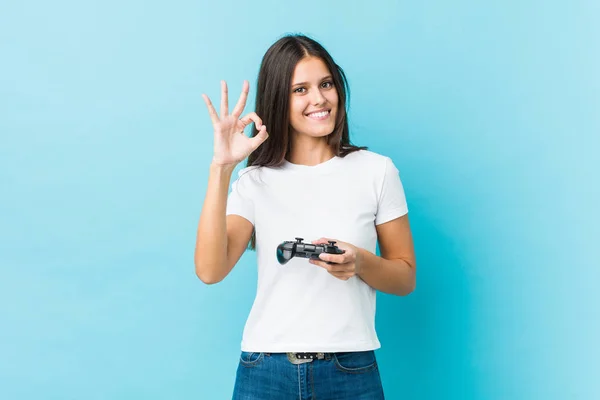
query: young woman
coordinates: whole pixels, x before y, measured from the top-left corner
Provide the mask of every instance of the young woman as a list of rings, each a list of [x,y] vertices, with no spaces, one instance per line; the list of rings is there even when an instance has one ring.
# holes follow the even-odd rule
[[[225,278],[248,247],[256,250],[258,270],[257,294],[244,329],[240,357],[233,394],[234,399],[383,399],[384,395],[374,350],[380,347],[374,325],[376,291],[406,296],[415,289],[416,266],[406,200],[399,173],[391,159],[350,143],[346,109],[347,101],[347,82],[343,71],[319,43],[303,35],[289,35],[280,39],[269,48],[262,61],[257,83],[256,110],[242,117],[250,86],[245,80],[240,98],[229,114],[227,83],[222,82],[219,115],[208,97],[203,95],[214,127],[214,155],[211,163],[207,191],[199,222],[195,256],[196,274],[204,283],[213,284]],[[308,244],[325,244],[333,240],[344,254],[320,254],[320,261],[294,257],[283,265],[277,261],[276,248],[284,241],[293,241],[298,237]],[[247,167],[241,170],[229,189],[234,168],[247,157]],[[244,129],[254,122],[252,137],[245,136]],[[382,257],[375,255],[377,241]]]

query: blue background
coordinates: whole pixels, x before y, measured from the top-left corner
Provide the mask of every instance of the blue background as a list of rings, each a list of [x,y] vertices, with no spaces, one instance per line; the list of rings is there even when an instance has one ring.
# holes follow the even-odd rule
[[[354,142],[391,157],[399,168],[408,198],[418,260],[418,289],[407,298],[378,294],[377,327],[383,347],[378,354],[384,386],[389,399],[600,399],[600,312],[598,240],[600,97],[600,7],[598,1],[423,1],[318,2],[234,1],[220,2],[75,1],[16,1],[0,6],[0,399],[227,399],[231,394],[243,326],[253,299],[256,280],[254,253],[248,251],[230,275],[220,284],[206,287],[194,274],[193,256],[196,228],[206,188],[212,149],[212,128],[200,93],[206,93],[218,104],[220,79],[228,80],[231,96],[236,99],[244,79],[250,80],[252,100],[259,63],[266,49],[285,32],[303,32],[322,42],[346,72],[351,86],[350,123]]]

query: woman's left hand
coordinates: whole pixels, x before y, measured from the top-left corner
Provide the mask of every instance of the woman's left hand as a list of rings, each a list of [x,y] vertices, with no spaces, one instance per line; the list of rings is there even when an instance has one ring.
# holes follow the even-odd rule
[[[309,262],[325,269],[332,275],[337,278],[343,280],[347,280],[353,276],[360,274],[361,260],[361,256],[357,247],[348,243],[329,238],[321,238],[310,243],[315,244],[326,244],[330,241],[336,241],[335,245],[346,252],[342,254],[335,254],[323,253],[319,254],[320,260],[309,259]]]

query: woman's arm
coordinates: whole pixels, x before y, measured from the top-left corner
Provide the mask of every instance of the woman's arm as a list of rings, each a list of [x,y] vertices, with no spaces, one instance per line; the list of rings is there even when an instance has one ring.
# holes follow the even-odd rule
[[[253,111],[240,119],[241,114],[245,106],[249,91],[249,83],[245,80],[240,98],[230,115],[229,112],[227,82],[221,81],[221,106],[219,115],[207,95],[203,95],[214,129],[214,152],[211,164],[207,190],[198,226],[194,258],[196,274],[204,283],[216,283],[223,279],[231,270],[245,249],[251,237],[253,229],[252,223],[240,216],[234,215],[226,216],[229,184],[235,167],[262,144],[269,137],[266,128],[257,114]],[[244,134],[244,129],[253,121],[258,132],[254,137],[250,138]]]
[[[380,257],[366,250],[344,242],[338,241],[336,246],[347,251],[343,255],[338,255],[322,253],[320,257],[323,261],[311,260],[309,261],[326,269],[334,276],[340,279],[346,280],[353,276],[357,275],[373,288],[383,292],[403,296],[410,294],[416,288],[416,261],[411,231],[407,214],[391,221],[376,226],[381,255]],[[312,243],[325,243],[329,240],[335,239],[322,238]],[[333,264],[328,264],[324,261],[330,261]]]
[[[416,262],[412,237],[407,213],[401,217],[380,225],[376,226],[381,256],[380,257],[364,249],[358,249],[359,255],[359,270],[358,275],[367,283],[374,288],[383,292],[404,296],[410,294],[416,288]]]
[[[238,261],[248,244],[253,230],[253,225],[245,219],[236,215],[226,216],[226,208],[230,179],[235,166],[221,166],[213,163],[210,167],[208,186],[198,226],[195,252],[194,257],[196,275],[205,283],[214,284],[224,279]]]

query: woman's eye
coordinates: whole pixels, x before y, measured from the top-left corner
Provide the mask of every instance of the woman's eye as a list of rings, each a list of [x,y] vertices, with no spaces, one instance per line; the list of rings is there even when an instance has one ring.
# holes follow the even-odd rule
[[[329,88],[333,87],[333,83],[331,82],[332,81],[322,82],[321,86],[325,88]],[[292,91],[295,93],[302,93],[307,89],[303,87],[299,87],[295,89]]]

